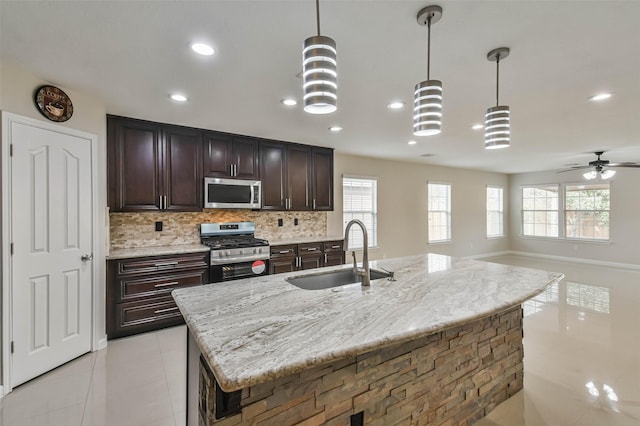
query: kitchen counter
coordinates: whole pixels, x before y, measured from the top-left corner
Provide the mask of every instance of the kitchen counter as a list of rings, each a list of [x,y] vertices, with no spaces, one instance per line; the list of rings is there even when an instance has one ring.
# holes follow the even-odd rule
[[[320,242],[333,241],[344,241],[344,235],[340,235],[338,236],[334,236],[312,237],[306,237],[294,238],[282,240],[275,240],[269,239],[270,246],[285,245],[296,244],[300,244]]]
[[[112,249],[106,258],[107,260],[133,258],[140,257],[155,256],[201,252],[206,252],[210,250],[210,248],[201,244],[189,244],[187,245],[156,246],[122,249]]]
[[[421,338],[443,330],[503,312],[542,292],[546,287],[561,280],[563,274],[432,254],[370,262],[372,269],[383,267],[394,271],[397,281],[373,280],[369,289],[356,284],[329,289],[310,291],[297,288],[285,281],[286,277],[313,274],[321,271],[303,271],[235,281],[232,285],[221,283],[176,290],[172,293],[194,339],[222,389],[229,392],[290,375],[318,366]],[[350,268],[346,265],[322,270]]]

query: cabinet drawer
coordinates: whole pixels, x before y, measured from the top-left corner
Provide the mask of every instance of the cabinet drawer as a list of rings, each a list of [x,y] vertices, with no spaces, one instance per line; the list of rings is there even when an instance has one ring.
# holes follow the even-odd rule
[[[108,338],[119,337],[134,334],[145,331],[154,330],[164,327],[175,325],[183,323],[183,318],[172,297],[164,297],[135,302],[120,303],[115,305],[115,316],[116,326],[109,335]]]
[[[177,273],[148,276],[130,276],[120,277],[116,279],[119,290],[116,295],[116,302],[124,301],[144,297],[154,297],[169,294],[174,288],[205,284],[208,273],[208,269],[201,269],[199,270],[193,270]]]
[[[341,239],[337,241],[328,241],[323,243],[323,250],[325,253],[329,252],[344,251],[343,247],[344,243]]]
[[[297,255],[297,245],[292,245],[270,246],[270,254],[271,258],[275,258],[285,256]]]
[[[323,246],[324,245],[320,242],[316,243],[311,243],[299,244],[298,247],[299,253],[300,255],[316,253],[322,253]]]
[[[207,268],[209,252],[201,252],[197,253],[179,255],[161,256],[116,260],[116,275],[128,275],[146,273],[163,272],[182,269]]]

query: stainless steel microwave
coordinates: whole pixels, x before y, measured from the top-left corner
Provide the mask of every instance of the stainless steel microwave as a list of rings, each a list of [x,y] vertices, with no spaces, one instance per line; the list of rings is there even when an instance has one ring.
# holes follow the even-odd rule
[[[204,185],[204,208],[222,208],[245,209],[261,209],[261,182],[254,180],[224,179],[219,178],[205,178]]]

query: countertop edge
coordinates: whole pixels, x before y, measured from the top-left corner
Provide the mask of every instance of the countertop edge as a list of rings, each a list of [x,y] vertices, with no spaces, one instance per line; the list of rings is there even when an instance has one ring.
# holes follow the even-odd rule
[[[172,255],[192,253],[206,252],[210,251],[210,248],[201,244],[189,244],[187,245],[157,246],[135,247],[136,248],[117,249],[112,249],[109,254],[104,258],[107,260],[113,260],[133,258],[143,257],[158,256]]]

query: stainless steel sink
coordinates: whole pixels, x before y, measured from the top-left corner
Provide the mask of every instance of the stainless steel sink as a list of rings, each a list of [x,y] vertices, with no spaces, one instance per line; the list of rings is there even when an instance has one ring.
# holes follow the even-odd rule
[[[332,271],[288,278],[285,280],[299,288],[307,290],[317,290],[331,288],[351,284],[360,283],[362,278],[363,277],[355,275],[353,269],[343,269],[345,270]],[[384,272],[372,269],[370,272],[370,279],[372,280],[390,277],[389,274]]]

